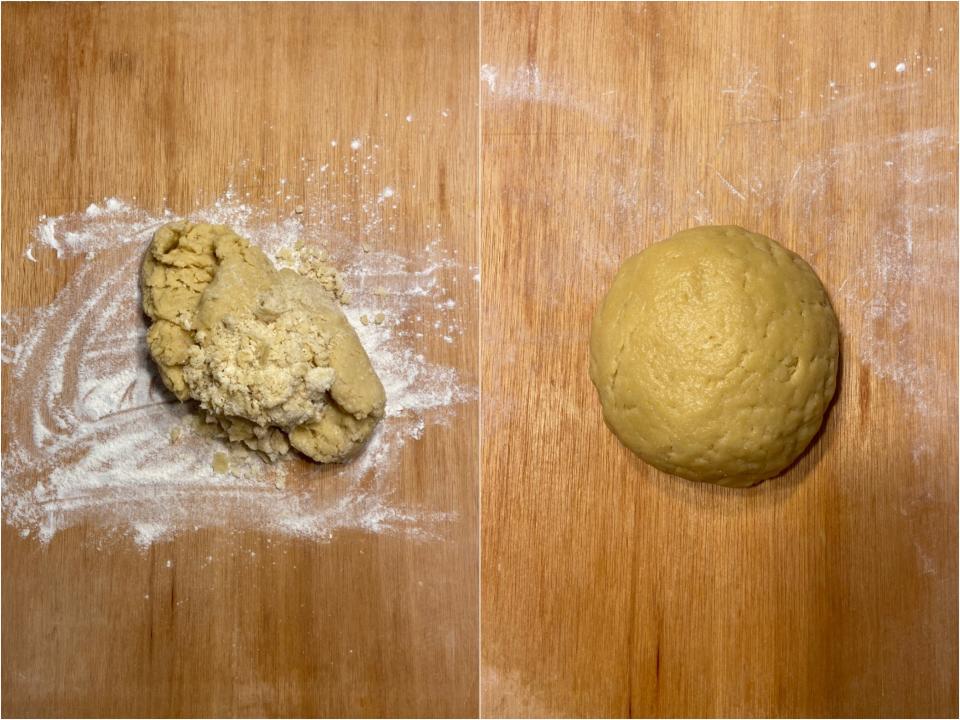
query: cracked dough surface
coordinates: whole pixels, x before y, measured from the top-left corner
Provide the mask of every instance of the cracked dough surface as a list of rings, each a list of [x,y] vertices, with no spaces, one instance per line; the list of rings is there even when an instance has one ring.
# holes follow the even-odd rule
[[[838,322],[819,278],[805,261],[767,237],[731,225],[688,229],[633,256],[623,264],[592,322],[590,374],[599,394],[606,423],[626,446],[656,468],[685,478],[731,486],[747,486],[780,473],[800,455],[816,433],[835,390],[839,351]]]
[[[225,226],[178,221],[157,230],[141,268],[142,307],[152,322],[147,335],[148,348],[164,383],[181,401],[195,399],[230,438],[274,459],[287,453],[291,446],[318,462],[341,462],[359,451],[384,413],[385,397],[383,388],[355,332],[328,286],[288,269],[276,270],[263,252]]]

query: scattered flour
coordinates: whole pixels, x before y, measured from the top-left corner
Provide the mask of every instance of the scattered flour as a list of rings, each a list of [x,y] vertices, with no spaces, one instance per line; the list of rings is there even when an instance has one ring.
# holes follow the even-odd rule
[[[35,262],[35,246],[44,246],[55,251],[58,258],[83,253],[96,253],[120,243],[135,242],[143,231],[156,226],[158,218],[117,198],[109,198],[99,205],[95,203],[88,206],[85,212],[56,217],[41,217],[35,232],[36,242],[29,247],[24,256]],[[163,218],[174,216],[165,214]],[[161,218],[161,224],[167,220]]]
[[[544,78],[538,65],[531,63],[513,68],[507,73],[502,74],[500,69],[490,64],[483,64],[480,69],[480,81],[486,85],[488,102],[505,104],[512,103],[539,103],[558,107],[583,114],[613,129],[625,139],[634,139],[639,137],[639,133],[634,126],[626,122],[615,112],[607,112],[603,107],[604,102],[599,102],[588,94],[577,93],[567,87],[560,81],[549,78]],[[608,98],[612,93],[603,93],[602,98]]]
[[[138,270],[143,251],[157,227],[177,217],[169,210],[154,214],[116,197],[91,205],[83,212],[41,219],[26,255],[31,258],[48,248],[61,257],[91,255],[49,306],[11,311],[3,316],[3,362],[11,367],[4,411],[10,431],[3,467],[3,517],[8,524],[47,543],[58,532],[82,523],[97,525],[106,536],[128,535],[143,549],[182,530],[209,527],[252,529],[326,540],[343,529],[402,534],[424,539],[442,537],[454,514],[397,504],[394,464],[406,443],[420,438],[430,426],[448,422],[476,395],[453,368],[428,360],[416,318],[428,312],[458,327],[459,315],[444,286],[461,266],[436,239],[414,257],[405,257],[340,237],[327,223],[330,207],[307,207],[317,223],[308,225],[298,216],[277,222],[274,215],[246,204],[231,190],[210,206],[196,209],[189,217],[227,224],[263,247],[274,258],[297,247],[320,245],[342,270],[353,300],[346,310],[387,390],[386,416],[363,454],[349,464],[323,467],[298,459],[272,466],[227,447],[201,430],[188,406],[176,402],[157,380],[145,348],[145,324],[139,304]],[[382,229],[383,211],[372,198],[350,224],[369,238]],[[231,473],[217,474],[212,467],[213,455],[229,450]],[[360,325],[359,315],[390,317],[390,323]]]

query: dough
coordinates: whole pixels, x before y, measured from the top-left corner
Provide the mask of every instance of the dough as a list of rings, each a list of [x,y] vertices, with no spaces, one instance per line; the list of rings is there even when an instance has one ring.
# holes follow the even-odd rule
[[[838,322],[820,280],[806,262],[770,239],[734,226],[716,226],[688,229],[633,256],[623,264],[592,322],[590,374],[599,394],[606,423],[626,446],[656,468],[688,479],[732,486],[748,486],[780,473],[798,457],[816,433],[835,390],[838,361]]]
[[[217,422],[227,437],[275,459],[287,453],[291,446],[318,462],[340,462],[358,452],[384,413],[385,392],[355,332],[338,306],[330,269],[318,281],[287,269],[277,271],[264,253],[224,226],[181,221],[166,225],[157,231],[142,265],[141,286],[144,311],[152,321],[147,334],[148,349],[166,386],[182,401],[193,399]]]

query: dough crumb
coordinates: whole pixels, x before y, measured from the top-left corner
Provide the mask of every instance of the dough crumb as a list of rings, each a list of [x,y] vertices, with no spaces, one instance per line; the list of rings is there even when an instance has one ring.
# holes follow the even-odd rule
[[[304,206],[302,205],[297,205],[294,210],[296,211],[294,212],[301,215],[304,211]]]
[[[361,324],[365,326],[369,325],[370,320],[369,319],[368,315],[364,314],[360,316],[360,320]]]
[[[214,454],[212,465],[214,471],[219,474],[224,474],[228,472],[229,468],[229,459],[227,454],[223,452],[218,452]]]
[[[382,313],[377,313],[374,318],[374,323],[378,325],[382,325],[384,323],[385,317],[383,313],[381,312]]]
[[[327,256],[325,250],[315,247],[306,247],[298,251],[297,269],[303,275],[317,280],[327,293],[336,299],[341,300],[345,292],[342,275],[333,267],[327,263]]]
[[[203,437],[212,439],[217,437],[222,436],[220,429],[216,422],[216,419],[211,417],[206,412],[202,412],[194,417],[195,428],[198,434]]]
[[[182,435],[182,428],[178,426],[171,429],[170,434],[170,443],[175,444],[179,440]]]
[[[244,461],[251,455],[251,451],[244,445],[238,443],[234,443],[229,446],[229,451],[231,459],[234,460]]]

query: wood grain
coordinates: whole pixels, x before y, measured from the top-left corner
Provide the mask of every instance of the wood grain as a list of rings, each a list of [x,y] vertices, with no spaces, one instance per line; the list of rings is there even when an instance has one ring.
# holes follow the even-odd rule
[[[957,716],[957,86],[957,8],[951,4],[542,4],[485,4],[481,10],[482,116],[482,714],[489,716]],[[813,263],[831,294],[842,325],[842,370],[838,396],[817,443],[782,477],[745,492],[698,485],[658,473],[627,452],[604,426],[587,372],[589,322],[620,261],[685,226],[736,223],[777,238]]]
[[[82,210],[90,203],[117,194],[153,211],[167,206],[180,213],[208,205],[232,183],[256,204],[276,208],[278,219],[291,211],[275,193],[278,178],[287,178],[299,194],[307,191],[302,160],[339,162],[352,137],[371,138],[380,144],[379,177],[402,177],[418,190],[398,194],[398,232],[383,240],[402,255],[425,246],[438,223],[461,261],[458,304],[463,314],[463,340],[453,345],[427,337],[423,352],[432,360],[457,367],[465,383],[477,383],[476,262],[478,7],[467,4],[4,4],[2,11],[3,310],[47,304],[84,260],[58,260],[46,251],[32,264],[21,256],[38,216]],[[457,514],[444,540],[420,543],[405,537],[348,532],[327,543],[201,529],[139,551],[128,540],[105,541],[99,528],[82,526],[58,534],[47,547],[3,526],[3,715],[8,716],[476,716],[478,699],[477,405],[467,403],[451,424],[428,429],[421,441],[407,444],[394,472],[399,502]],[[343,179],[329,189],[351,207],[358,204],[367,179]],[[3,412],[5,439],[24,424]]]

